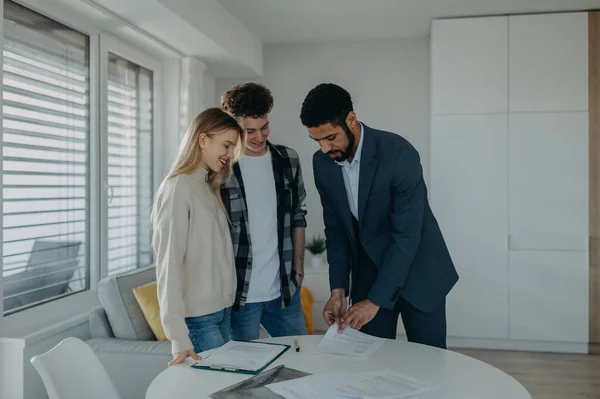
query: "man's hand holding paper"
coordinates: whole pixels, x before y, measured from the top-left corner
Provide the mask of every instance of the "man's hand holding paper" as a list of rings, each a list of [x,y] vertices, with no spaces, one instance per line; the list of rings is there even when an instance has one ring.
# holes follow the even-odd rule
[[[354,329],[359,330],[366,324],[370,322],[376,315],[380,307],[376,305],[368,299],[366,299],[351,306],[342,316],[338,331],[340,334],[349,324]]]

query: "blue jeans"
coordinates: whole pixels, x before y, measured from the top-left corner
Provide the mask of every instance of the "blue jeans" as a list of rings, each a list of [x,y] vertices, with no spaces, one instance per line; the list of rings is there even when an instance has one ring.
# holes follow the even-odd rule
[[[298,335],[306,335],[306,328],[300,300],[300,290],[299,288],[287,307],[282,308],[282,302],[281,297],[267,302],[247,303],[244,311],[233,311],[231,325],[231,336],[233,340],[249,341],[254,340],[259,338],[259,326],[262,325],[270,336],[274,337]]]
[[[211,314],[195,317],[186,317],[185,321],[189,331],[189,337],[194,347],[194,351],[198,353],[221,346],[230,340],[231,311],[230,307]]]

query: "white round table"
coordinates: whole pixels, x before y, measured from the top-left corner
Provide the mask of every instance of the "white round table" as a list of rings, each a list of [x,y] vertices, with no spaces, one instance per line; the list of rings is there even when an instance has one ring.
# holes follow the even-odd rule
[[[403,341],[386,340],[374,355],[366,361],[349,361],[307,353],[317,346],[323,336],[313,336],[287,337],[268,339],[262,341],[293,345],[289,350],[270,366],[270,368],[283,364],[289,367],[314,374],[338,371],[358,372],[389,369],[440,387],[437,391],[421,395],[419,399],[531,399],[530,393],[514,379],[505,373],[485,363],[458,353]],[[193,399],[208,398],[208,395],[250,377],[247,375],[190,368],[190,363],[170,367],[157,376],[148,388],[146,399],[161,399],[170,398]],[[297,338],[301,349],[298,354],[293,348],[294,338]]]

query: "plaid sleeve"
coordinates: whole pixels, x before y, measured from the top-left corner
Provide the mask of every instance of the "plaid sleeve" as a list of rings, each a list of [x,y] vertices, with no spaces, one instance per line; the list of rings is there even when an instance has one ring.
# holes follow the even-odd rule
[[[306,193],[303,180],[301,166],[298,155],[295,151],[290,151],[290,159],[292,166],[292,170],[294,173],[294,179],[295,185],[293,203],[292,226],[293,228],[306,227],[307,223],[305,217],[307,213],[306,204]]]

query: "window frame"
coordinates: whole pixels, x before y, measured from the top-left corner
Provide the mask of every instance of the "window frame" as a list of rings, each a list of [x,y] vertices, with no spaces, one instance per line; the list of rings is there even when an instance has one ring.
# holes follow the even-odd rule
[[[108,199],[109,195],[108,178],[108,76],[109,54],[115,55],[153,72],[152,84],[153,96],[152,168],[153,172],[153,193],[160,183],[162,175],[162,154],[161,147],[162,131],[161,98],[162,66],[159,60],[135,48],[126,42],[106,33],[101,33],[99,58],[100,74],[99,84],[100,88],[100,105],[99,109],[100,119],[100,146],[99,184],[100,196],[100,234],[99,279],[108,277]]]
[[[95,186],[93,169],[93,141],[97,133],[97,126],[95,122],[97,118],[97,108],[95,104],[99,95],[93,82],[97,79],[98,65],[96,58],[97,50],[98,34],[91,34],[75,27],[27,5],[19,1],[10,1],[33,12],[39,14],[87,37],[88,43],[88,74],[89,84],[87,88],[89,92],[88,97],[88,124],[87,157],[87,189],[86,208],[85,259],[84,264],[86,276],[83,289],[75,292],[68,292],[62,295],[45,299],[22,308],[6,312],[4,308],[3,267],[0,267],[0,321],[5,317],[20,313],[53,302],[87,292],[96,287],[96,282],[93,278],[95,263],[93,256],[94,244],[93,224],[90,218],[94,204],[91,196]],[[4,50],[4,0],[2,0],[2,6],[0,12],[2,19],[2,34],[0,38],[0,44]],[[0,124],[0,154],[3,154],[4,146],[4,133],[3,124]],[[0,187],[4,187],[4,164],[0,161]],[[4,210],[4,195],[0,192],[0,207]],[[0,225],[4,225],[4,211],[0,215]],[[4,243],[4,230],[3,227],[0,231],[0,238]],[[0,255],[4,260],[4,249],[0,246]],[[0,52],[0,61],[4,66],[4,57]],[[4,85],[0,81],[0,90],[4,92]],[[3,72],[0,73],[3,77]]]
[[[11,0],[14,2],[83,34],[88,36],[89,82],[89,107],[88,192],[87,237],[88,241],[86,259],[87,274],[86,289],[39,303],[8,314],[4,314],[3,293],[3,279],[0,273],[0,327],[7,316],[14,321],[25,319],[35,315],[46,316],[51,309],[62,310],[59,313],[98,302],[96,290],[99,281],[108,275],[108,192],[105,185],[108,175],[108,70],[109,52],[152,71],[153,109],[152,157],[153,191],[157,189],[163,177],[163,130],[162,83],[163,75],[161,58],[147,49],[142,50],[122,39],[116,37],[93,25],[87,25],[69,13],[58,13],[57,6],[37,0]],[[0,32],[4,24],[4,6],[2,1]],[[0,186],[3,182],[3,168],[0,162]],[[3,141],[0,135],[0,152],[3,148]],[[3,46],[4,34],[0,38],[0,45]],[[0,207],[4,197],[0,194]],[[0,228],[0,240],[4,235]],[[0,63],[4,61],[0,52]],[[4,133],[0,124],[0,134]],[[0,214],[0,224],[4,215]],[[0,256],[4,255],[0,246]],[[3,91],[1,79],[0,87]]]

